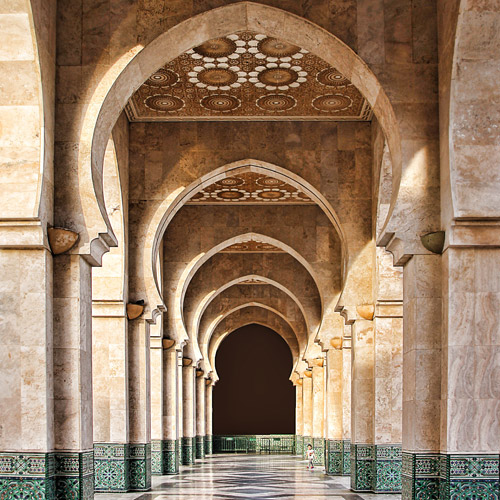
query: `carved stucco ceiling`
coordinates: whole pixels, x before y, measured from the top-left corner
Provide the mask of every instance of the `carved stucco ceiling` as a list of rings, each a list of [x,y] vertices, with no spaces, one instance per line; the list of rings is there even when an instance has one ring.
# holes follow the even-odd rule
[[[255,253],[283,253],[283,250],[280,248],[268,243],[252,240],[236,243],[225,248],[221,253],[240,253],[244,252]]]
[[[357,120],[371,120],[372,112],[366,100],[349,80],[318,57],[292,44],[252,32],[240,32],[226,37],[210,40],[184,53],[158,70],[136,91],[125,108],[130,121],[162,121],[232,119],[260,119]]]
[[[240,174],[224,178],[204,188],[195,194],[187,203],[192,205],[229,203],[248,204],[272,203],[275,204],[294,204],[309,205],[315,203],[307,195],[293,186],[279,179],[261,174],[252,172],[247,172]]]

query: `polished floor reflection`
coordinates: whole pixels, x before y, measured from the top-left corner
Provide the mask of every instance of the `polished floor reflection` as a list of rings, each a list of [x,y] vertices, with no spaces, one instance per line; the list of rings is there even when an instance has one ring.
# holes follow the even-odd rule
[[[400,495],[355,494],[349,490],[349,477],[326,476],[321,467],[309,472],[306,468],[306,462],[296,457],[269,455],[214,455],[189,467],[182,467],[179,476],[154,476],[152,492],[144,493],[112,494],[95,494],[96,500],[145,500],[204,499],[257,499],[261,500],[274,499],[302,499],[317,500],[321,499],[342,500],[372,500],[376,498],[386,500],[400,500]]]

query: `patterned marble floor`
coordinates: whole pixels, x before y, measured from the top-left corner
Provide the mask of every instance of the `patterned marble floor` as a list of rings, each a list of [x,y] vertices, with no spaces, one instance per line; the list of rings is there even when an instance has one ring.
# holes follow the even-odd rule
[[[347,500],[401,500],[401,495],[355,494],[349,490],[349,478],[325,476],[322,467],[309,472],[306,468],[306,462],[298,458],[289,456],[255,455],[215,455],[198,461],[194,467],[182,467],[178,476],[153,476],[153,487],[151,492],[143,493],[111,494],[95,494],[95,500],[174,500],[178,499],[235,500],[249,499],[266,500],[272,499]]]

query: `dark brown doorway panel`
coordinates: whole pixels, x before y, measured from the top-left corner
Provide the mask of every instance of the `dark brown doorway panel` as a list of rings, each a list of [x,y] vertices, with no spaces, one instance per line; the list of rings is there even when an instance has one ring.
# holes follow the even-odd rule
[[[295,434],[295,389],[289,378],[292,368],[292,355],[288,346],[281,336],[272,330],[260,325],[252,324],[241,328],[232,333],[221,343],[216,356],[216,368],[220,379],[214,387],[213,400],[213,431],[214,435],[263,434]]]

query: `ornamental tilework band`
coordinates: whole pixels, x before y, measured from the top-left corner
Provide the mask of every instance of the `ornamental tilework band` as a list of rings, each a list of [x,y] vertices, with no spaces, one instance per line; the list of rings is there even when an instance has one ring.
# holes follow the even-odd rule
[[[499,472],[499,455],[463,455],[403,453],[402,484],[402,500],[409,500],[423,499],[428,500],[500,500]]]
[[[296,455],[303,455],[304,444],[304,440],[303,436],[297,435],[296,434],[295,443]]]
[[[95,491],[104,492],[125,492],[129,490],[130,484],[129,476],[130,472],[129,467],[130,463],[129,448],[128,444],[106,443],[96,443],[94,446],[94,473]]]
[[[374,475],[375,453],[375,446],[371,444],[353,444],[351,447],[351,488],[355,491],[371,491],[373,487]]]
[[[145,444],[129,444],[130,454],[130,490],[135,491],[148,491],[151,487],[151,446],[150,442]]]
[[[313,438],[312,441],[313,449],[315,450],[315,454],[314,465],[323,466],[325,465],[325,439],[323,438]]]
[[[193,465],[194,461],[193,438],[189,437],[183,437],[181,441],[182,453],[182,465]]]
[[[401,471],[402,463],[401,461],[402,449],[400,444],[389,444],[385,445],[375,445],[375,458],[373,491],[379,493],[395,493],[401,491]]]
[[[344,440],[342,441],[342,445],[343,465],[342,463],[343,470],[342,474],[345,475],[350,476],[351,472],[351,441],[349,440]]]
[[[307,457],[307,448],[309,444],[313,445],[312,437],[308,436],[304,436],[303,439],[303,458],[306,459]]]
[[[163,440],[163,474],[177,474],[179,471],[179,440]]]
[[[204,443],[205,447],[205,455],[212,455],[213,453],[213,440],[212,435],[207,435],[206,434]]]
[[[441,455],[440,460],[440,498],[443,500],[453,500],[477,499],[500,500],[499,459],[499,455]]]
[[[94,460],[93,451],[88,451],[84,452],[60,452],[55,454],[55,471],[56,499],[76,498],[84,500],[93,499],[94,495]]]
[[[205,449],[204,444],[205,436],[196,436],[196,459],[203,459],[205,456]]]
[[[16,498],[33,498],[45,500],[55,500],[55,457],[53,453],[0,453],[0,499],[4,500]]]
[[[325,472],[330,475],[341,475],[343,472],[343,458],[342,454],[343,442],[338,440],[326,440],[326,452],[325,456],[326,460],[325,468]]]
[[[152,440],[151,445],[151,471],[152,475],[163,475],[163,444],[162,440]]]

